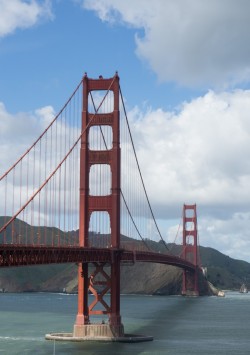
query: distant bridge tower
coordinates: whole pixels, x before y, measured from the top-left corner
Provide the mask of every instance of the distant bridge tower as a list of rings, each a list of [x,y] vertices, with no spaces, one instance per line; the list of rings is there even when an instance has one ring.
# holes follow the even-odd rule
[[[100,262],[92,264],[94,271],[89,269],[90,263],[86,262],[79,264],[78,277],[78,312],[74,328],[74,337],[93,337],[98,338],[99,336],[116,337],[124,336],[124,330],[121,322],[120,309],[120,194],[120,136],[119,87],[119,78],[117,74],[113,78],[105,79],[100,76],[99,79],[89,79],[86,74],[83,79],[83,101],[82,124],[82,132],[80,156],[80,215],[79,238],[80,246],[85,247],[91,247],[88,237],[90,220],[92,212],[107,212],[110,220],[111,238],[109,247],[111,256],[109,265],[102,264],[100,256]],[[111,194],[102,196],[90,195],[89,175],[91,167],[96,164],[105,164],[110,166],[111,176]],[[110,126],[112,131],[112,145],[111,149],[101,150],[91,150],[89,147],[89,132],[90,128],[95,126]],[[91,105],[90,99],[93,91],[113,92],[113,108],[108,112],[102,113],[96,112],[89,113],[88,109]],[[90,319],[90,315],[108,315],[108,324],[91,324]],[[94,301],[89,305],[89,292],[94,296]],[[109,303],[103,296],[111,297]],[[95,106],[94,110],[99,109]]]
[[[196,204],[192,205],[185,205],[184,203],[183,210],[183,241],[182,258],[191,262],[196,266],[195,272],[191,272],[187,270],[183,270],[183,276],[182,295],[199,296],[198,279],[198,247],[197,238],[198,234],[197,229],[197,221]]]

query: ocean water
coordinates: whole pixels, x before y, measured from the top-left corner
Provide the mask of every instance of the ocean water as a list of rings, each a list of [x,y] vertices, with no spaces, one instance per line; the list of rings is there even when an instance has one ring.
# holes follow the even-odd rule
[[[71,295],[44,293],[0,294],[0,354],[21,354],[65,354],[84,355],[107,354],[116,355],[129,353],[133,355],[141,354],[150,355],[154,354],[183,355],[204,355],[208,354],[223,355],[234,354],[241,355],[250,354],[250,294],[242,294],[234,292],[227,292],[225,298],[211,297],[188,298],[179,296],[149,296],[127,295],[121,296],[121,314],[126,333],[150,335],[154,336],[154,341],[134,344],[122,343],[100,343],[90,342],[80,343],[47,341],[44,337],[45,333],[56,332],[72,332],[77,308],[77,295]]]

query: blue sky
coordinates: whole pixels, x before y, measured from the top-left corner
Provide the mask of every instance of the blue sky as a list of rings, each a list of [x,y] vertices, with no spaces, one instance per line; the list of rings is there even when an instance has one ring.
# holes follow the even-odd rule
[[[250,3],[246,0],[214,0],[206,1],[190,0],[184,3],[180,0],[127,0],[32,0],[0,0],[0,147],[2,152],[11,151],[11,158],[0,153],[2,173],[7,167],[7,162],[22,152],[24,148],[18,141],[20,135],[30,143],[34,140],[28,132],[15,129],[16,120],[37,120],[39,108],[44,115],[59,111],[86,71],[89,77],[111,77],[118,70],[139,157],[149,195],[166,239],[173,240],[178,225],[183,203],[197,203],[198,209],[201,244],[214,247],[231,256],[250,261],[250,235],[249,231],[250,215],[250,93],[249,89],[250,75],[250,46],[249,42],[250,20]],[[14,137],[15,147],[11,144]]]
[[[40,20],[29,28],[16,28],[14,32],[2,36],[0,43],[1,47],[0,52],[1,59],[0,78],[0,97],[10,112],[29,111],[45,105],[51,105],[58,110],[86,71],[90,77],[97,77],[101,74],[107,77],[112,76],[117,69],[121,79],[121,85],[130,106],[141,105],[146,102],[153,107],[173,108],[184,100],[188,100],[197,95],[197,89],[184,88],[174,83],[160,82],[156,75],[147,62],[140,59],[136,54],[135,35],[143,36],[144,30],[140,28],[131,28],[120,23],[110,24],[99,19],[95,12],[81,8],[78,2],[67,0],[53,1],[51,7],[51,15]]]

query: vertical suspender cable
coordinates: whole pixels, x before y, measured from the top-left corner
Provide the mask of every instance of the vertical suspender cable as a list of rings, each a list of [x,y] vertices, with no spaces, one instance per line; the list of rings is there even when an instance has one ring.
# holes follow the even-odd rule
[[[143,178],[141,172],[138,160],[135,149],[133,141],[131,132],[128,121],[126,111],[124,102],[121,90],[120,88],[120,91],[122,102],[128,128],[132,146],[136,161],[139,172],[144,191],[148,204],[151,214],[157,230],[162,241],[167,250],[169,251],[168,247],[162,236],[158,226],[151,206],[148,196],[145,186]]]

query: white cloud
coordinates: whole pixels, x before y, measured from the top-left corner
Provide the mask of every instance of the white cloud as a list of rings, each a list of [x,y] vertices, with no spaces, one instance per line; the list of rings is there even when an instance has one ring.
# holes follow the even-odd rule
[[[241,259],[250,261],[250,237],[249,232],[250,212],[243,213],[241,212],[236,212],[227,220],[207,218],[201,218],[199,231],[200,237],[200,244],[206,246],[210,246],[221,251],[225,254],[237,259]]]
[[[130,112],[130,117],[133,122],[133,127],[138,155],[150,194],[160,210],[162,206],[169,209],[184,202],[196,202],[200,205],[210,207],[215,205],[220,207],[227,206],[227,212],[234,206],[247,206],[250,200],[249,182],[250,178],[250,122],[248,113],[250,109],[250,91],[239,90],[234,92],[217,94],[211,91],[204,96],[184,104],[179,112],[165,112],[161,110],[148,111],[143,118],[137,110]],[[164,217],[165,211],[161,211],[161,217]]]
[[[235,212],[229,219],[222,219],[214,217],[205,217],[199,214],[199,205],[198,207],[198,238],[199,244],[205,247],[211,247],[235,259],[246,260],[250,262],[250,236],[249,232],[250,212],[243,213],[241,212]],[[171,243],[175,242],[178,244],[182,244],[182,219],[179,225],[175,224],[167,229],[167,236],[166,240]]]
[[[52,215],[60,216],[60,211],[63,211],[63,205],[70,209],[70,217],[76,214],[76,209],[78,216],[79,166],[79,145],[72,151],[70,156],[64,164],[62,161],[79,136],[80,132],[78,127],[72,125],[72,110],[63,111],[57,116],[57,120],[48,128],[55,116],[54,109],[50,106],[43,107],[31,112],[11,114],[7,111],[3,103],[0,103],[0,211],[0,215],[14,215],[34,196],[23,214],[17,216],[28,223],[38,225],[42,223],[52,224]],[[50,175],[50,178],[45,188],[44,187],[39,195],[33,196]],[[14,163],[29,149],[29,153],[17,164]],[[59,165],[61,168],[59,173],[51,175]],[[14,168],[6,175],[4,173],[15,164]],[[32,144],[36,142],[38,137],[43,137],[31,148]],[[53,189],[53,200],[48,198],[48,194],[52,194]],[[74,195],[75,203],[71,203]],[[80,114],[74,112],[80,119]],[[58,205],[55,201],[59,201]],[[49,213],[45,213],[46,209]],[[65,174],[67,170],[69,173]]]
[[[250,260],[250,238],[248,230],[250,205],[250,190],[249,186],[250,176],[250,122],[249,118],[250,102],[250,91],[236,90],[232,92],[225,92],[218,94],[212,91],[188,103],[184,103],[178,112],[167,112],[160,109],[154,111],[149,109],[144,115],[137,107],[129,113],[136,149],[149,196],[157,218],[164,219],[177,219],[181,217],[183,203],[191,204],[196,202],[200,230],[201,244],[214,247],[231,256]],[[174,239],[177,227],[166,232]]]
[[[39,1],[33,0],[28,1],[18,0],[0,0],[0,38],[12,33],[17,29],[20,28],[22,29],[31,27],[37,23],[41,18],[52,18],[51,8],[51,4],[50,0]]]
[[[111,23],[119,22],[141,30],[136,36],[137,55],[148,62],[161,81],[170,81],[189,86],[202,85],[222,86],[239,83],[250,80],[250,48],[248,36],[250,29],[250,2],[246,0],[218,0],[202,1],[192,0],[186,1],[178,0],[174,1],[168,0],[139,0],[135,1],[131,0],[83,0],[84,8],[95,11],[101,20]]]
[[[0,172],[0,176],[24,153],[47,126],[50,121],[54,113],[53,108],[49,106],[36,110],[36,112],[11,114],[7,111],[3,103],[0,102]]]

